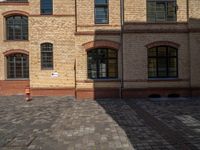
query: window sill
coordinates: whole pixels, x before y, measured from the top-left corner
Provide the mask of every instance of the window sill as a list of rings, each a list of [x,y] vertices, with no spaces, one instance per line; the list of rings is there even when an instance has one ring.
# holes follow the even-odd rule
[[[29,42],[29,40],[4,40],[4,42]]]
[[[148,21],[145,23],[150,24],[160,24],[158,25],[163,24],[178,24],[178,22],[176,21],[168,22],[170,21],[162,22],[148,22]]]
[[[120,82],[121,80],[117,78],[118,79],[91,79],[83,80],[87,83],[100,82]]]
[[[0,5],[29,5],[29,2],[0,2]]]
[[[53,71],[55,69],[51,68],[42,68],[41,71]]]
[[[5,81],[29,81],[31,79],[27,78],[14,78],[10,79],[6,79]]]
[[[149,83],[150,82],[154,82],[155,80],[155,82],[164,81],[183,81],[183,79],[175,78],[148,78]]]
[[[40,16],[53,16],[55,14],[40,14]]]

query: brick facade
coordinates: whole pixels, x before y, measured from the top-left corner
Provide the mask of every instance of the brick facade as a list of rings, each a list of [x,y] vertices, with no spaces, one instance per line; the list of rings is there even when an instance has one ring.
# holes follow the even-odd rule
[[[124,0],[124,8],[120,4],[120,0],[109,0],[109,23],[100,25],[95,24],[94,17],[94,0],[54,0],[53,5],[53,15],[40,15],[40,2],[37,0],[30,0],[26,3],[12,3],[0,2],[0,23],[2,26],[0,32],[0,95],[4,95],[23,94],[25,86],[30,86],[32,95],[64,95],[75,96],[79,99],[87,99],[113,97],[146,97],[152,94],[159,94],[162,96],[168,96],[168,94],[179,94],[183,96],[200,96],[200,70],[199,66],[200,62],[200,2],[199,0],[177,0],[178,9],[177,10],[177,22],[169,23],[151,23],[147,22],[147,5],[146,0]],[[178,49],[178,78],[168,79],[148,79],[148,62],[147,49],[160,45],[165,45],[174,47]],[[118,53],[118,78],[114,79],[88,79],[87,51],[95,48],[109,48],[116,49]],[[15,53],[23,53],[29,55],[29,79],[25,80],[13,80],[7,79],[7,67],[6,56]],[[28,40],[12,41],[6,39],[6,30],[5,17],[15,14],[20,14],[28,17],[28,24],[29,32]],[[49,70],[41,69],[41,56],[40,45],[46,42],[53,43],[53,69]],[[53,78],[51,74],[55,72],[58,72],[58,77]]]

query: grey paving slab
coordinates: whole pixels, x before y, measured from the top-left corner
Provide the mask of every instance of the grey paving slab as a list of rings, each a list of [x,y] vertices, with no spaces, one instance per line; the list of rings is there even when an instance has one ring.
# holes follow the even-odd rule
[[[34,97],[32,101],[26,102],[22,96],[12,96],[8,97],[0,97],[0,149],[5,150],[135,150],[148,150],[165,149],[172,150],[176,149],[176,146],[172,144],[155,128],[148,124],[142,115],[138,113],[137,109],[133,108],[131,104],[132,103],[155,118],[160,120],[166,125],[163,130],[168,127],[178,131],[192,145],[198,148],[200,145],[199,126],[200,114],[198,109],[200,104],[198,100],[175,102],[156,102],[147,100],[135,99],[130,100],[130,101],[130,105],[127,101],[110,99],[93,101],[77,101],[71,97]]]

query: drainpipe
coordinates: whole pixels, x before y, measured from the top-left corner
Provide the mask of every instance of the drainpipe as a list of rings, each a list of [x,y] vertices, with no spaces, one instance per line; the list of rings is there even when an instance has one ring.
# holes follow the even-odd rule
[[[121,77],[120,92],[120,97],[122,100],[123,96],[124,80],[124,67],[123,52],[123,41],[124,25],[124,0],[120,0],[120,21],[121,25],[120,40],[120,50],[121,54],[120,52],[121,56]]]
[[[190,26],[189,10],[190,12],[189,7],[189,0],[187,0],[187,21],[188,25],[187,23],[188,33],[188,44],[189,58],[189,86],[190,96],[194,95],[192,93],[192,80],[191,82],[192,78],[192,67],[191,69],[192,65],[191,62],[192,64],[191,59],[192,61],[191,57],[190,42],[191,42],[190,39],[190,32],[189,28],[190,30],[189,24]]]
[[[75,0],[75,34],[77,31],[77,0]]]
[[[75,90],[74,95],[77,100],[77,65],[76,67],[77,63],[77,59],[76,61],[77,53],[75,56],[74,69],[74,82]],[[74,3],[75,7],[75,35],[77,32],[77,0],[75,0],[75,5]],[[76,38],[75,39],[76,41]]]
[[[75,90],[74,95],[75,93],[75,97],[77,100],[77,62],[75,57],[74,68],[74,78]]]

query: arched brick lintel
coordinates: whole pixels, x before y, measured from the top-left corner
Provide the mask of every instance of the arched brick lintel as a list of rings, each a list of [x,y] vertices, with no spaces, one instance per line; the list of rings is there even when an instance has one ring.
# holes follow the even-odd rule
[[[6,57],[7,56],[11,54],[20,53],[24,54],[29,55],[29,52],[25,50],[19,49],[10,49],[12,50],[8,50],[3,53]]]
[[[110,48],[118,50],[120,49],[120,44],[116,42],[112,41],[104,40],[99,40],[95,41],[91,41],[83,44],[81,45],[86,49],[84,50],[88,51],[92,49],[99,48]]]
[[[150,43],[146,45],[145,45],[148,49],[151,48],[159,46],[161,46],[165,45],[166,46],[170,46],[178,49],[180,46],[180,44],[174,42],[168,41],[158,41]]]
[[[26,16],[29,16],[29,13],[24,11],[18,10],[10,10],[12,11],[7,11],[2,13],[3,16],[9,16],[18,14]]]

